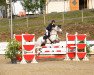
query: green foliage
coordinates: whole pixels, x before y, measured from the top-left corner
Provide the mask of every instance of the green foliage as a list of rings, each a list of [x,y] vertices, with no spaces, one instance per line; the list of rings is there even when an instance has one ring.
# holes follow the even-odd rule
[[[87,54],[90,53],[90,45],[89,47],[87,44],[86,49]]]
[[[45,10],[46,0],[40,0],[40,9],[42,14],[43,12],[44,8]]]
[[[84,43],[84,41],[80,41],[79,43]]]
[[[33,14],[37,9],[38,11],[39,5],[39,4],[38,0],[37,0],[34,2],[31,0],[23,0],[22,6],[24,6],[24,8],[27,12],[28,10],[28,14],[31,10],[32,12]]]
[[[45,8],[46,0],[42,0],[38,1],[40,0],[35,0],[35,2],[34,2],[31,0],[23,0],[23,1],[22,5],[25,7],[23,8],[29,12],[32,11],[33,13],[37,10],[38,10],[39,7],[42,14],[43,12],[43,11]]]
[[[29,12],[31,8],[30,9],[31,5],[31,2],[28,0],[23,0],[22,6],[23,5],[25,7],[23,8]]]
[[[6,4],[6,0],[0,0],[0,7],[1,5],[5,6]]]
[[[90,46],[86,45],[86,52],[87,54],[90,53]],[[78,49],[79,52],[83,51],[84,53],[84,49],[82,50]],[[80,41],[79,43],[84,43],[84,41]]]
[[[16,40],[12,39],[9,43],[5,52],[5,57],[8,58],[12,59],[16,58],[16,57],[19,52],[20,45]]]

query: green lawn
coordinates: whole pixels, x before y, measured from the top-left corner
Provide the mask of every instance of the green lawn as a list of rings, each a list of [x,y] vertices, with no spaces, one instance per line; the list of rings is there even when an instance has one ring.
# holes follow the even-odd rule
[[[47,24],[44,24],[44,17],[43,15],[30,15],[28,21],[28,27],[27,25],[27,21],[26,17],[17,17],[13,19],[13,33],[16,34],[21,34],[26,32],[31,33],[32,33],[36,34],[36,38],[45,33],[45,29],[46,25],[47,25],[51,22],[50,21],[54,19],[55,21],[56,19],[56,24],[61,24],[62,26],[63,31],[63,35],[61,35],[62,40],[65,40],[65,33],[67,32],[72,33],[72,34],[76,32],[80,33],[84,33],[87,34],[87,39],[92,40],[94,39],[94,31],[93,33],[94,27],[94,10],[84,10],[83,12],[84,16],[83,23],[82,20],[82,11],[73,11],[62,13],[56,13],[46,14],[45,17],[46,21],[45,22]],[[9,19],[3,18],[5,19],[0,19],[0,39],[1,37],[0,41],[5,41],[10,39],[10,28]],[[86,18],[87,17],[89,18]]]

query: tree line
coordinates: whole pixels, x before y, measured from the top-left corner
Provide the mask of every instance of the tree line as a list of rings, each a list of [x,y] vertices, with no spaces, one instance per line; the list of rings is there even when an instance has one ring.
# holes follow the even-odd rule
[[[22,5],[23,5],[25,10],[29,12],[32,11],[32,13],[36,13],[36,10],[40,9],[40,13],[43,13],[43,11],[45,8],[45,6],[46,0],[23,0]]]
[[[22,5],[27,12],[33,11],[31,12],[34,13],[36,12],[36,10],[40,9],[40,13],[43,13],[43,11],[45,8],[46,0],[23,0],[22,3]],[[6,5],[6,0],[0,0],[0,6],[6,6],[7,4]],[[16,2],[18,0],[12,0],[12,2]],[[11,0],[9,0],[9,1],[10,1]]]

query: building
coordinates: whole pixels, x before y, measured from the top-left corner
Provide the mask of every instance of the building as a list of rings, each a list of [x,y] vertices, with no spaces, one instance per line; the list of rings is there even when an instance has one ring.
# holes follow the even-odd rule
[[[69,0],[66,1],[62,0],[47,0],[46,5],[46,13],[57,12],[65,12],[70,11]]]
[[[93,9],[94,7],[94,0],[47,0],[46,5],[46,13],[57,12],[64,12],[77,10],[86,9]]]
[[[13,13],[14,15],[18,15],[20,12],[24,12],[24,9],[21,3],[21,0],[19,0],[13,3]]]
[[[54,12],[64,12],[77,10],[86,9],[93,9],[94,7],[94,0],[46,0],[46,14]],[[13,13],[14,15],[18,15],[19,13],[20,12],[24,11],[23,7],[21,3],[22,0],[18,0],[14,3],[13,4]],[[37,13],[40,13],[40,11],[37,11]],[[29,13],[30,14],[32,14],[32,12]],[[28,14],[28,12],[26,12],[27,14]]]

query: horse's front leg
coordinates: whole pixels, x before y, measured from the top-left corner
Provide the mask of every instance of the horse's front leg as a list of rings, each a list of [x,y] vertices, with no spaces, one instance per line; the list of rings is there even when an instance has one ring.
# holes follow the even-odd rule
[[[37,47],[35,50],[36,54],[36,56],[39,56],[41,51],[41,47]]]

